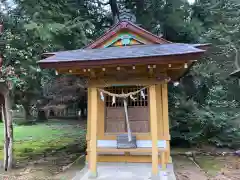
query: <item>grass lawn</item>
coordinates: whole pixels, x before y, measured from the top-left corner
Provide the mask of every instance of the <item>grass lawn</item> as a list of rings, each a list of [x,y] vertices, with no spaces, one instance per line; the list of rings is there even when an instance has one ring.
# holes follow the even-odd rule
[[[14,126],[14,155],[16,159],[27,158],[36,155],[40,155],[46,152],[65,147],[69,145],[79,143],[80,148],[85,146],[85,126],[83,122],[68,120],[70,121],[64,120],[50,120],[46,123],[41,123],[29,126]],[[0,145],[0,160],[4,159],[3,158],[3,153],[4,131],[3,125],[4,124],[0,123],[0,141],[2,142]]]

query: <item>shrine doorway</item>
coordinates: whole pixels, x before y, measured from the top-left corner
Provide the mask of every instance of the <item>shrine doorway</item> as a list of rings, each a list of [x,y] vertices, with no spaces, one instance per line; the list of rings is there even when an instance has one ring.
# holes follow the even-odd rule
[[[132,98],[128,97],[127,100],[128,110],[128,114],[130,126],[133,133],[149,133],[150,129],[149,124],[150,124],[149,119],[150,119],[149,114],[149,106],[148,89],[144,89],[143,92],[144,93],[144,97],[139,93],[133,97]],[[112,101],[114,101],[112,97],[108,95],[106,95],[105,106],[105,133],[127,133],[127,126],[125,118],[124,104],[122,98],[116,98],[115,102]],[[105,88],[106,91],[116,94],[127,93],[136,91],[144,87],[140,86],[113,86],[111,87]]]

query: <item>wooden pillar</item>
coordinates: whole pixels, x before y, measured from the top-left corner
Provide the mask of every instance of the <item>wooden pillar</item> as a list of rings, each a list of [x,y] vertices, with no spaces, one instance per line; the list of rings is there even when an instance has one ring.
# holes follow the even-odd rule
[[[149,89],[150,100],[149,105],[150,103],[150,123],[151,129],[152,147],[152,179],[157,179],[159,175],[158,172],[158,125],[157,127],[158,123],[157,116],[158,112],[157,105],[157,85],[151,85]]]
[[[158,111],[157,109],[158,117],[158,140],[159,140],[163,139],[161,138],[164,137],[163,128],[164,125],[163,120],[163,106],[162,102],[163,104],[162,99],[162,86],[160,83],[158,86],[157,84],[157,89],[156,94],[157,92],[156,96],[157,94],[157,105]]]
[[[104,139],[105,135],[105,103],[102,99],[101,101],[100,94],[99,92],[98,95],[97,101],[98,105],[98,121],[97,125],[98,129],[97,136],[100,140]]]
[[[161,152],[161,162],[162,170],[166,170],[166,158],[165,160],[166,156],[165,158],[166,153],[165,152]]]
[[[169,120],[168,99],[168,85],[169,84],[165,83],[163,84],[162,85],[162,96],[163,112],[163,133],[165,137],[168,137],[170,135],[169,128]],[[166,163],[169,163],[170,161],[170,143],[169,141],[165,142],[167,143],[167,151],[165,157],[166,155],[165,159],[166,157]]]
[[[91,103],[91,105],[89,110],[91,114],[91,118],[90,123],[91,121],[90,130],[90,159],[89,163],[90,177],[94,178],[97,177],[97,127],[98,109],[98,95],[97,88],[93,87],[92,87],[87,90],[90,90],[90,94],[91,98],[90,97]]]
[[[88,103],[88,107],[87,110],[88,108],[87,123],[87,133],[86,138],[87,146],[87,150],[86,150],[87,152],[86,161],[89,162],[90,152],[90,136],[91,132],[90,134],[91,126],[91,88],[88,88],[88,100],[87,98]]]

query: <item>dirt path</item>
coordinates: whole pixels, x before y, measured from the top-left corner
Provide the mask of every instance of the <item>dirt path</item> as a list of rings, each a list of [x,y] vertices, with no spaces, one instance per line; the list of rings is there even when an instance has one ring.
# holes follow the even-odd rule
[[[207,180],[207,178],[204,172],[199,169],[193,162],[184,157],[174,157],[175,172],[177,179],[178,180]]]
[[[233,156],[224,157],[199,156],[196,160],[200,167],[200,168],[195,165],[192,161],[185,157],[174,157],[175,173],[177,177],[177,180],[240,180],[240,158],[238,157],[231,157]]]
[[[21,161],[21,164],[18,164],[18,168],[7,174],[4,172],[0,172],[0,180],[69,180],[73,178],[77,172],[78,172],[83,168],[85,159],[83,158],[81,159],[67,170],[63,172],[66,166],[73,162],[81,154],[69,154],[65,152],[59,152],[51,156],[50,156],[34,161],[33,160],[26,162]],[[177,177],[177,180],[240,180],[240,158],[228,156],[228,157],[197,156],[196,160],[200,167],[200,168],[195,165],[192,161],[187,158],[183,156],[174,156],[173,158],[175,169],[175,173]]]
[[[83,167],[84,165],[84,156],[76,162],[69,168],[66,169],[66,167],[77,159],[82,154],[70,154],[63,152],[59,152],[51,156],[50,156],[36,160],[22,161],[18,164],[17,168],[16,168],[10,172],[7,173],[3,171],[1,172],[0,170],[0,180],[69,180],[73,178],[75,176],[76,172],[80,171]]]

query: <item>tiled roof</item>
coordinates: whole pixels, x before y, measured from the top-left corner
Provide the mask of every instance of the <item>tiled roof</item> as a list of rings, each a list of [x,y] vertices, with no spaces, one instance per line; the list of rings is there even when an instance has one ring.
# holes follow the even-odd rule
[[[155,57],[164,56],[179,55],[199,53],[205,52],[205,50],[200,49],[195,46],[196,45],[177,43],[169,43],[165,44],[143,45],[130,46],[120,47],[99,48],[97,49],[83,49],[68,51],[63,51],[55,53],[55,55],[49,57],[38,62],[40,63],[63,62],[87,61],[109,60],[120,59],[128,59],[142,57]]]

